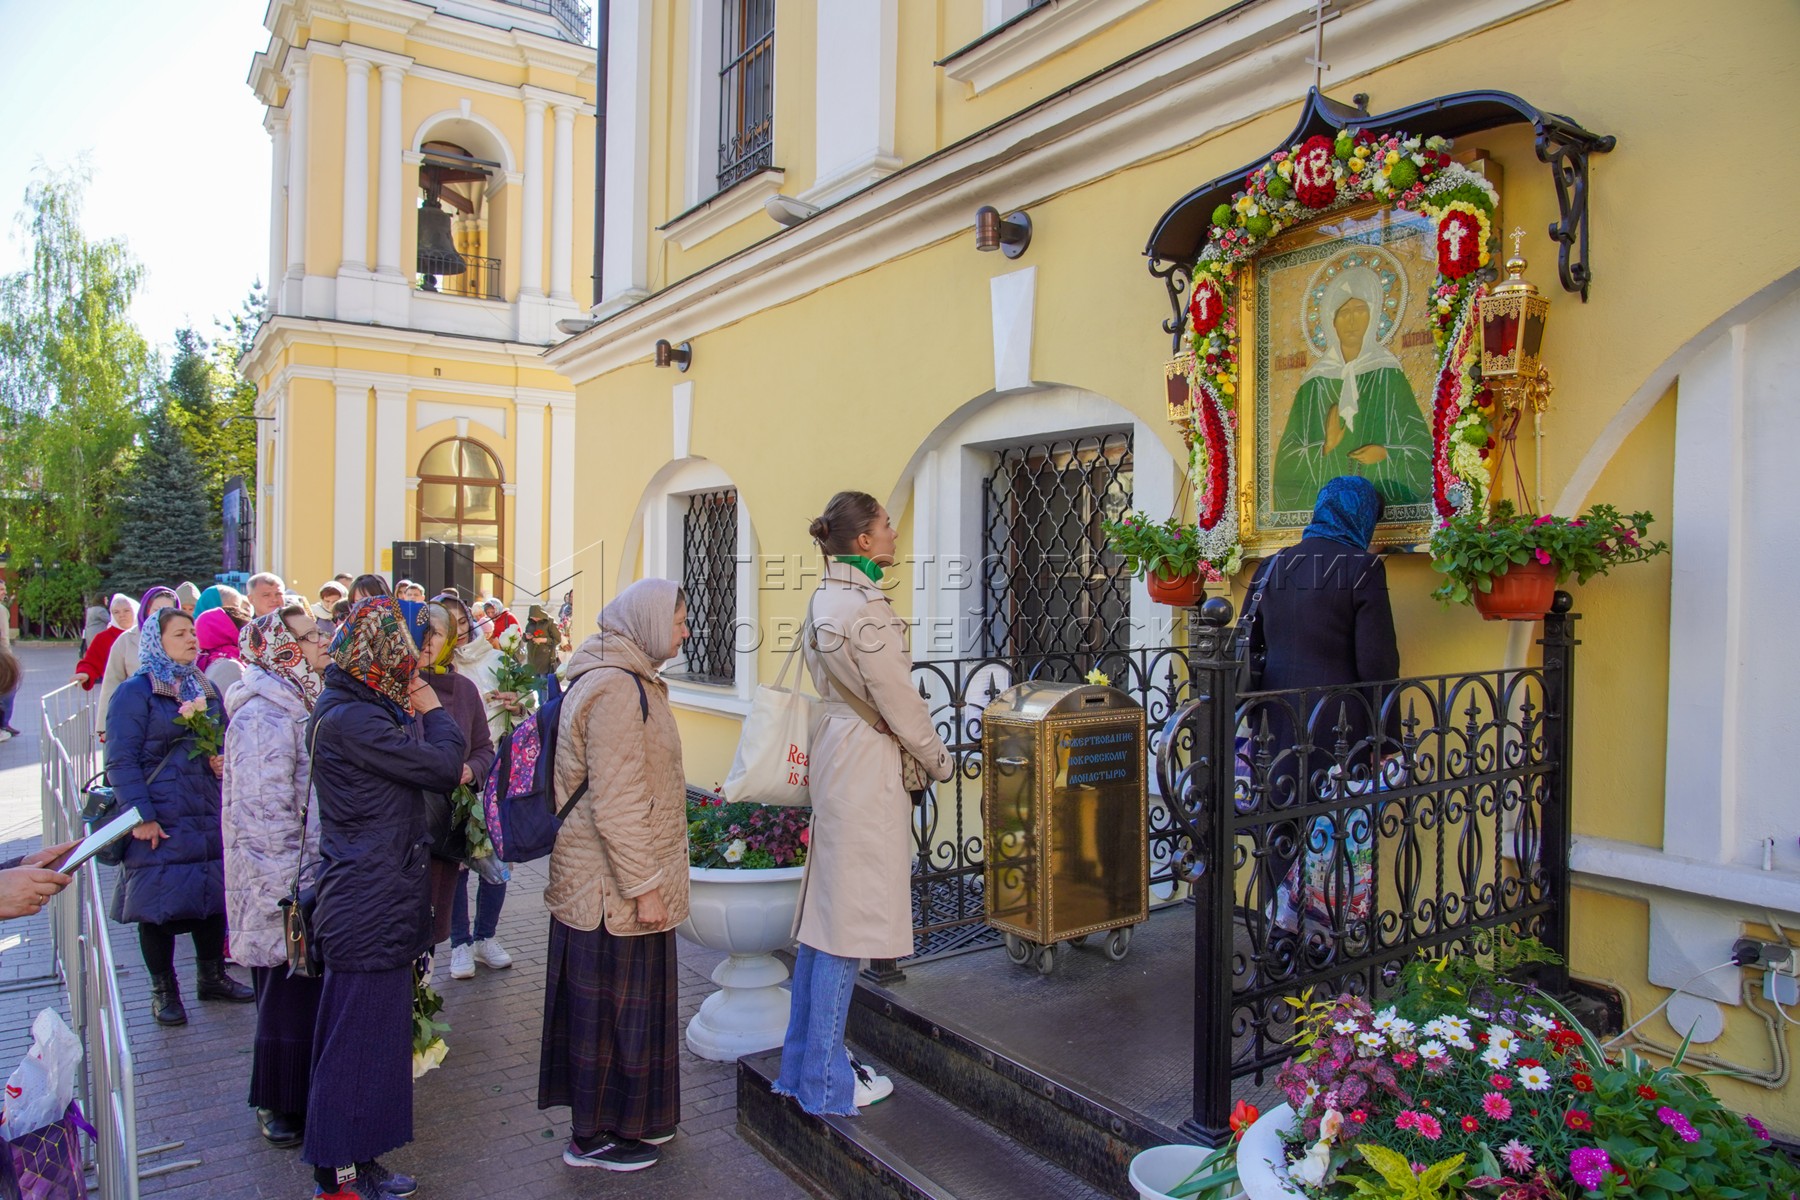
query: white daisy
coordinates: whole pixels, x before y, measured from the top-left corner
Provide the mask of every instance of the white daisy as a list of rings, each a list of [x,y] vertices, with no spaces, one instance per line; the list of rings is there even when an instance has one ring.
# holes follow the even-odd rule
[[[1443,1058],[1448,1056],[1445,1045],[1440,1041],[1434,1039],[1426,1041],[1419,1046],[1419,1051],[1426,1059]]]
[[[1373,1022],[1374,1029],[1384,1032],[1392,1027],[1398,1019],[1396,1008],[1388,1007],[1377,1013]]]
[[[1507,1067],[1512,1055],[1506,1050],[1497,1046],[1490,1045],[1481,1055],[1481,1060],[1496,1069],[1503,1069]]]
[[[1547,1071],[1541,1067],[1523,1067],[1518,1070],[1517,1076],[1522,1086],[1528,1091],[1548,1091],[1551,1085],[1550,1077]]]
[[[1335,1023],[1334,1028],[1337,1033],[1344,1034],[1354,1034],[1358,1032],[1359,1026],[1357,1022],[1353,1019],[1345,1019]]]
[[[1503,1050],[1509,1054],[1516,1052],[1518,1048],[1518,1035],[1503,1026],[1493,1025],[1489,1029],[1489,1045]]]
[[[1438,1017],[1426,1023],[1422,1032],[1427,1038],[1439,1038],[1445,1036],[1447,1032],[1446,1024],[1444,1018]]]
[[[1439,1019],[1443,1034],[1449,1036],[1466,1036],[1472,1029],[1471,1023],[1463,1018],[1447,1016]]]
[[[1385,1040],[1380,1033],[1372,1032],[1366,1032],[1356,1036],[1360,1053],[1366,1056],[1380,1053],[1385,1047]]]
[[[1391,1040],[1400,1045],[1411,1045],[1415,1038],[1416,1026],[1412,1021],[1397,1017],[1386,1031]]]
[[[1538,1030],[1548,1032],[1555,1028],[1555,1021],[1535,1011],[1529,1011],[1527,1015],[1527,1021]]]

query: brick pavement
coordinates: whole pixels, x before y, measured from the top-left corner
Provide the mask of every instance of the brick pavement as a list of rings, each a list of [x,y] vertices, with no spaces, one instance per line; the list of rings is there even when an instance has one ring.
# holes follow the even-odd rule
[[[514,968],[461,981],[448,979],[447,953],[436,966],[451,1050],[443,1066],[415,1084],[415,1142],[385,1159],[392,1167],[421,1177],[420,1198],[624,1196],[644,1200],[700,1195],[786,1200],[807,1194],[740,1139],[736,1130],[735,1065],[701,1061],[682,1048],[683,1118],[657,1167],[631,1174],[569,1169],[559,1159],[567,1133],[566,1110],[537,1111],[535,1098],[547,927],[541,896],[544,862],[517,868],[498,933],[516,960]],[[136,1064],[139,1150],[172,1146],[142,1158],[144,1197],[269,1198],[311,1196],[310,1173],[293,1150],[278,1150],[262,1141],[245,1101],[254,1008],[194,1000],[192,942],[183,937],[177,959],[190,1019],[188,1026],[164,1030],[149,1017],[147,982],[132,927],[114,925],[111,933]],[[37,840],[36,697],[65,680],[68,651],[26,650],[27,684],[14,721],[29,737],[0,745],[0,836],[18,840],[13,855]],[[0,993],[0,1071],[9,1071],[29,1041],[29,1020],[46,1004],[59,1002],[60,988],[42,983]],[[0,933],[0,990],[20,959],[19,975],[42,970],[47,918],[7,924]],[[707,976],[718,957],[683,941],[680,945],[681,1017],[684,1024],[713,987]]]

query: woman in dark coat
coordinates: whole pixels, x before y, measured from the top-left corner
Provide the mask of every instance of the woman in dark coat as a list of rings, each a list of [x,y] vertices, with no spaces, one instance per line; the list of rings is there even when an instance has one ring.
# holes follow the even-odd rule
[[[325,965],[302,1157],[315,1167],[315,1181],[325,1195],[363,1200],[410,1194],[417,1184],[375,1160],[412,1140],[412,1002],[415,962],[431,945],[431,909],[426,877],[429,856],[423,790],[450,792],[461,777],[465,756],[464,736],[417,669],[416,648],[394,599],[378,596],[359,601],[334,637],[322,695],[314,707],[309,735],[322,851],[314,933]]]
[[[174,965],[175,938],[184,932],[193,935],[201,1000],[253,1001],[254,991],[225,973],[224,963],[226,930],[219,756],[190,756],[194,733],[176,722],[183,705],[202,702],[222,732],[228,721],[218,694],[194,665],[199,651],[192,618],[178,609],[165,609],[143,627],[139,671],[114,692],[107,715],[106,772],[122,807],[136,805],[144,819],[133,831],[110,907],[112,920],[139,925],[140,946],[151,981],[152,1014],[161,1025],[181,1025],[186,1021]]]
[[[1251,654],[1265,654],[1263,690],[1318,689],[1385,682],[1399,677],[1400,663],[1383,559],[1368,551],[1384,505],[1370,480],[1346,476],[1329,480],[1319,491],[1312,521],[1299,542],[1268,559],[1252,581]],[[1301,704],[1253,701],[1248,714],[1251,759],[1271,755],[1266,791],[1258,805],[1263,813],[1333,798],[1340,783],[1360,790],[1371,785],[1396,733],[1381,716],[1386,690],[1368,686],[1329,696],[1316,691]],[[1304,840],[1293,822],[1268,825],[1258,892],[1264,898],[1282,893],[1276,922],[1292,934],[1303,924],[1304,896],[1292,874]],[[1369,812],[1358,809],[1342,814],[1343,832],[1310,827],[1304,839],[1316,855],[1336,841],[1350,854],[1372,842]],[[1302,758],[1296,748],[1297,713],[1309,712],[1311,751]]]

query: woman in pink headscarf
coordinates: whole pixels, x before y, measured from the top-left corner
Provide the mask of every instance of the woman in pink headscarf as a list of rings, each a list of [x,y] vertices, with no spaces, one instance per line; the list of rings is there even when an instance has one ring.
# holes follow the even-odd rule
[[[200,650],[196,665],[207,678],[223,694],[244,675],[239,646],[239,627],[229,610],[214,608],[200,614],[194,622]]]

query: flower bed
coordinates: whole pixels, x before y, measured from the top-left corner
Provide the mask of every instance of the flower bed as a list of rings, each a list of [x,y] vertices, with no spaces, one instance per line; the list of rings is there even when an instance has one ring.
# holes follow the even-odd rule
[[[810,809],[728,801],[716,792],[709,796],[690,798],[687,809],[691,866],[705,868],[732,868],[748,870],[794,867],[804,865],[810,836]]]

